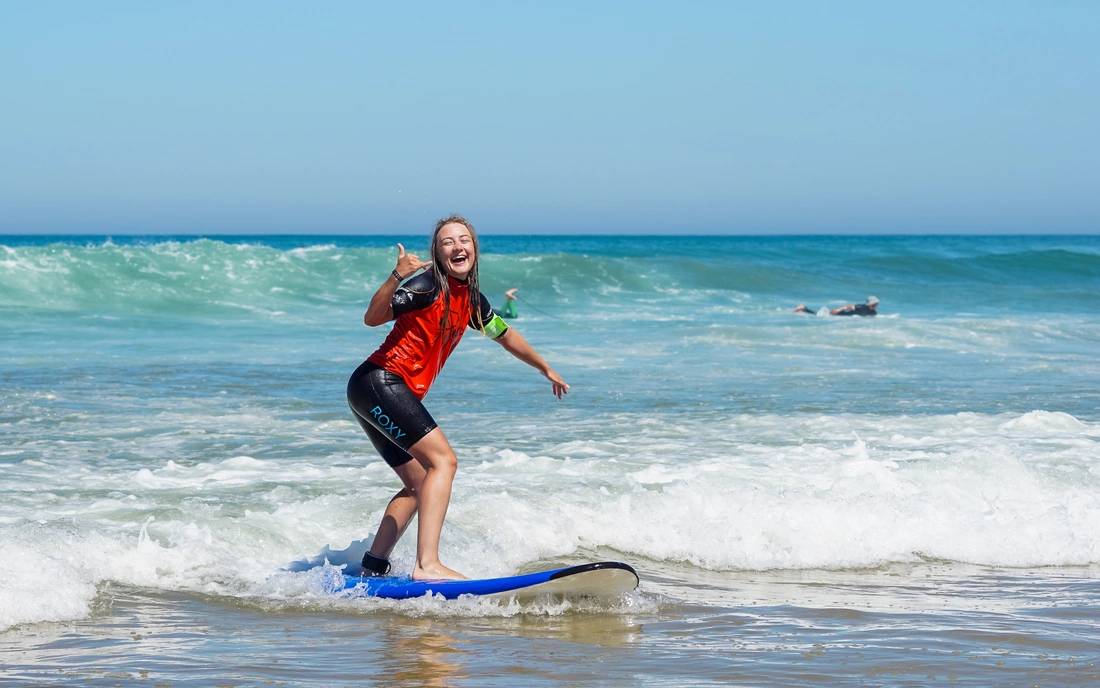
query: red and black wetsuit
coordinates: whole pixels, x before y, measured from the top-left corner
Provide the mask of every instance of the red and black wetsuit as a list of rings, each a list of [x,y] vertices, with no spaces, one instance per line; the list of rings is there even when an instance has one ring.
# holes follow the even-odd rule
[[[385,341],[352,375],[347,390],[349,404],[358,421],[382,457],[393,467],[413,459],[406,450],[438,426],[421,402],[449,356],[469,326],[497,338],[508,328],[493,311],[486,297],[479,292],[473,300],[467,284],[446,275],[450,290],[449,308],[432,272],[425,272],[410,279],[398,288],[390,302],[397,320]]]
[[[483,294],[477,293],[481,319],[472,305],[468,285],[447,275],[450,291],[449,312],[444,320],[445,300],[432,272],[425,272],[407,281],[395,293],[391,301],[396,320],[395,325],[380,348],[369,357],[369,361],[401,376],[418,399],[423,399],[446,360],[460,341],[467,326],[482,330],[494,318],[494,312]]]

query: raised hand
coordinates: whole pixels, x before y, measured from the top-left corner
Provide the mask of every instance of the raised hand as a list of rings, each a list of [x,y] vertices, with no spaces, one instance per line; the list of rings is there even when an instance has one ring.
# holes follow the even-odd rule
[[[403,279],[409,278],[422,268],[426,268],[430,266],[432,262],[424,262],[420,260],[417,254],[411,253],[407,253],[403,245],[400,243],[397,244],[399,251],[398,260],[395,269]]]

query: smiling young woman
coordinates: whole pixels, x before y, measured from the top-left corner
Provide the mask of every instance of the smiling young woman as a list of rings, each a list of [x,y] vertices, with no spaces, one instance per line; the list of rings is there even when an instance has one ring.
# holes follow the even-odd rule
[[[416,561],[412,577],[417,580],[463,578],[462,574],[443,566],[438,557],[439,539],[459,461],[445,436],[421,401],[468,326],[499,342],[512,355],[535,368],[552,383],[552,393],[560,399],[569,387],[517,332],[496,315],[478,287],[478,239],[472,224],[454,214],[437,222],[431,241],[431,261],[425,263],[398,243],[398,260],[394,270],[373,296],[363,321],[368,327],[397,320],[383,344],[352,375],[346,390],[350,407],[376,449],[405,485],[390,501],[369,552],[363,558],[364,575],[385,575],[389,570],[389,556],[414,515],[419,514]]]

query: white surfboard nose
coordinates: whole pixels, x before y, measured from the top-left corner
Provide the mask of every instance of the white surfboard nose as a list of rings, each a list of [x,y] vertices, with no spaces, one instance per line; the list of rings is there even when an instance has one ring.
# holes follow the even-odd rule
[[[497,594],[493,597],[514,597],[521,599],[546,595],[552,596],[609,598],[633,591],[639,585],[639,578],[634,569],[627,565],[614,562],[615,566],[585,565],[563,570],[546,582],[530,586],[508,593]],[[602,564],[612,564],[610,561]]]

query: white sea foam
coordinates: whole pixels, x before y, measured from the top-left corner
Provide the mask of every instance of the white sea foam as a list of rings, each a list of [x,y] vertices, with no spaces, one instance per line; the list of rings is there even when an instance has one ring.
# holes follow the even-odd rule
[[[1067,413],[1040,411],[1033,411],[1003,423],[999,428],[1003,430],[1017,430],[1025,432],[1042,433],[1047,430],[1056,433],[1063,431],[1071,433],[1089,430],[1088,426]]]
[[[607,435],[597,440],[569,440],[534,455],[506,448],[464,448],[441,554],[448,564],[477,576],[507,575],[541,560],[561,560],[583,549],[614,548],[628,560],[675,560],[714,570],[825,567],[870,567],[923,557],[1004,566],[1068,565],[1100,562],[1100,428],[1065,414],[1039,411],[1023,414],[910,417],[840,416],[748,416],[669,423],[622,413],[606,418]],[[51,490],[23,494],[23,507],[9,506],[0,535],[2,625],[80,617],[89,613],[98,586],[108,583],[251,597],[269,595],[274,584],[282,597],[321,595],[320,582],[310,578],[270,578],[294,560],[315,555],[326,546],[338,551],[370,534],[396,484],[392,474],[371,457],[265,460],[242,454],[219,461],[182,464],[172,459],[153,469],[118,464],[89,473],[55,471],[52,460],[7,465],[2,478],[50,486]],[[412,569],[412,537],[401,542],[392,560],[398,572]],[[331,423],[319,432],[347,433],[346,423]]]

